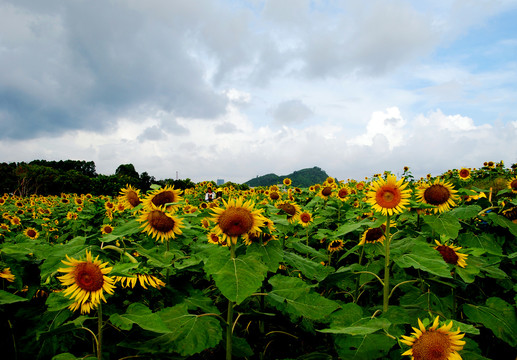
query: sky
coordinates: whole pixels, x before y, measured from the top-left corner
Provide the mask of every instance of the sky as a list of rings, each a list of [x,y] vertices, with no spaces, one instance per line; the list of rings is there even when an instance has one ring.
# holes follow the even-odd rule
[[[482,167],[485,161],[503,162],[508,168],[517,161],[517,0],[374,0],[366,1],[344,0],[67,0],[0,0],[0,162],[28,162],[34,159],[95,161],[97,174],[113,175],[120,164],[133,164],[138,173],[146,172],[157,179],[176,178],[197,182],[220,179],[240,183],[265,174],[286,175],[297,170],[317,166],[339,180],[362,179],[387,170],[399,175],[407,165],[415,178],[439,175],[451,169]]]

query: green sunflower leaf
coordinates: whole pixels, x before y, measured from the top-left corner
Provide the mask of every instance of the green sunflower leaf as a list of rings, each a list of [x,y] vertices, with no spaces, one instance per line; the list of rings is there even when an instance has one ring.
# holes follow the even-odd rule
[[[213,257],[208,258],[205,264],[205,271],[212,276],[218,288],[226,298],[239,304],[260,288],[268,270],[267,266],[257,259],[259,257],[254,254],[247,254],[231,259],[229,250],[225,252],[215,252]]]
[[[128,308],[125,314],[120,315],[118,314],[114,314],[110,316],[110,321],[116,326],[124,330],[131,330],[132,324],[136,324],[142,328],[142,329],[158,333],[166,333],[170,331],[157,313],[153,313],[148,307],[140,303],[133,303]]]
[[[457,238],[461,225],[456,217],[449,213],[450,212],[447,212],[437,215],[427,215],[422,217],[425,223],[430,226],[432,230],[436,231],[438,234],[446,236],[453,239]]]
[[[517,317],[514,307],[498,297],[491,297],[486,300],[486,306],[481,306],[470,304],[465,304],[463,307],[463,311],[470,321],[483,324],[487,328],[491,329],[494,335],[506,342],[513,347],[517,346]]]
[[[144,349],[152,349],[153,352],[178,353],[183,356],[190,356],[217,345],[222,339],[223,332],[218,319],[212,316],[207,316],[191,314],[187,311],[187,304],[183,303],[173,307],[169,307],[159,311],[156,314],[168,329],[168,332],[155,338],[138,345],[137,348]]]
[[[255,244],[250,245],[247,250],[247,254],[256,254],[268,268],[269,272],[276,272],[278,269],[280,263],[283,259],[283,250],[280,242],[273,240],[267,243],[267,245]]]
[[[336,335],[334,342],[336,349],[340,359],[358,360],[385,359],[389,350],[395,345],[397,341],[383,334],[370,334],[359,336],[352,336],[344,334]]]
[[[0,305],[9,304],[13,303],[18,302],[28,301],[28,299],[15,295],[3,290],[0,290]]]
[[[448,278],[452,278],[448,264],[443,259],[438,251],[434,249],[431,245],[425,242],[407,238],[394,242],[393,245],[392,258],[395,263],[402,268],[414,267],[414,268],[423,270],[435,275]]]
[[[268,282],[273,286],[273,290],[268,295],[268,299],[274,305],[282,310],[287,312],[296,317],[302,317],[313,320],[322,320],[330,315],[331,313],[340,308],[339,304],[320,295],[311,291],[312,286],[307,284],[302,280],[298,278],[284,276],[279,274],[271,278]]]
[[[287,253],[287,251],[284,255],[284,261],[294,268],[301,271],[301,273],[310,279],[321,281],[325,279],[329,275],[334,272],[334,268],[324,266],[320,263],[311,260],[294,253]]]

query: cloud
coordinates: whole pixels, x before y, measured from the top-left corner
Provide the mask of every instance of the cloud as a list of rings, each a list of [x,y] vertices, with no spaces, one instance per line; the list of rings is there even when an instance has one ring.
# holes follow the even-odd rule
[[[272,115],[275,122],[282,124],[297,124],[302,122],[306,120],[314,115],[313,111],[306,105],[301,101],[297,99],[289,100],[279,103],[272,111]]]

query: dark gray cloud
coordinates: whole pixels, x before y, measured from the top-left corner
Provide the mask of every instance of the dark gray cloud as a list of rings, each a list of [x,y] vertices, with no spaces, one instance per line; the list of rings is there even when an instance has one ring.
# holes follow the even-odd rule
[[[277,107],[273,109],[272,114],[275,122],[283,124],[297,124],[302,122],[313,116],[313,111],[308,107],[301,101],[296,99],[285,101],[277,105]]]
[[[155,126],[157,125],[146,128],[137,138],[138,141],[143,142],[148,140],[153,141],[166,139],[167,137],[164,131],[157,126]]]
[[[11,17],[15,33],[0,40],[3,55],[0,59],[0,67],[11,70],[0,75],[0,138],[29,138],[44,134],[55,134],[71,129],[93,129],[100,130],[116,121],[118,116],[127,116],[143,105],[159,108],[181,117],[212,118],[224,112],[228,98],[213,88],[205,77],[205,68],[189,54],[188,29],[174,28],[173,24],[158,21],[135,10],[110,1],[76,2],[66,2],[40,9],[37,4],[25,1],[26,9],[7,3],[0,3],[0,13]]]

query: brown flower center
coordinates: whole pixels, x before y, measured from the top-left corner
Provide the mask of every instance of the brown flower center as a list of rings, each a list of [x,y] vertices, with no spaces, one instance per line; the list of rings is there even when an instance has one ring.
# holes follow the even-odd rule
[[[37,232],[35,230],[31,229],[30,228],[27,232],[27,234],[30,238],[34,238],[37,234]]]
[[[365,238],[366,242],[373,242],[377,241],[383,237],[384,236],[385,226],[385,225],[380,226],[382,227],[373,228],[368,230]]]
[[[399,189],[391,185],[384,185],[377,191],[376,196],[376,201],[379,206],[383,208],[393,208],[397,207],[400,203],[401,199],[401,193]]]
[[[230,207],[221,214],[219,218],[219,226],[223,233],[227,235],[232,237],[242,235],[250,231],[253,225],[253,218],[251,213],[246,209],[239,207]]]
[[[82,289],[90,292],[94,292],[101,289],[104,282],[104,278],[101,269],[96,265],[92,263],[88,262],[82,262],[76,265],[75,276],[75,281],[78,286]]]
[[[132,207],[134,207],[138,206],[141,202],[139,198],[137,193],[134,191],[129,191],[126,196],[127,200]]]
[[[274,200],[278,200],[280,197],[278,193],[274,191],[270,193],[270,199]]]
[[[510,184],[511,189],[515,191],[517,191],[517,179],[514,179]]]
[[[176,197],[173,191],[164,191],[159,193],[152,198],[152,203],[157,206],[161,206],[165,204],[170,203],[176,202]]]
[[[445,334],[441,332],[431,330],[423,333],[415,342],[412,347],[413,353],[413,358],[416,360],[448,360],[451,350],[449,337]]]
[[[174,229],[175,221],[164,213],[158,210],[154,210],[149,213],[147,217],[147,220],[151,227],[159,232],[166,233]]]
[[[349,194],[348,190],[343,188],[341,189],[340,189],[338,193],[338,197],[342,199],[346,198]]]
[[[459,173],[459,176],[462,178],[466,178],[470,175],[470,171],[467,169],[461,169]]]
[[[424,192],[424,198],[427,203],[435,206],[439,205],[444,204],[448,201],[450,197],[450,193],[448,189],[444,186],[440,184],[434,184],[427,188]]]
[[[303,223],[307,223],[311,221],[311,215],[305,212],[300,215],[300,219]]]
[[[291,216],[294,216],[296,213],[296,209],[292,204],[286,203],[284,204],[282,204],[278,205],[278,209],[279,208]]]
[[[456,265],[458,261],[459,258],[455,251],[451,248],[447,246],[443,245],[441,245],[436,248],[440,253],[445,262],[451,264]]]
[[[114,230],[109,226],[105,226],[104,228],[104,232],[108,234],[112,232]]]
[[[322,195],[326,196],[330,196],[332,193],[332,188],[329,186],[325,186],[322,190],[322,192],[321,190]]]

